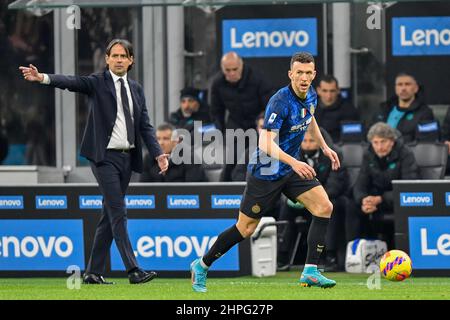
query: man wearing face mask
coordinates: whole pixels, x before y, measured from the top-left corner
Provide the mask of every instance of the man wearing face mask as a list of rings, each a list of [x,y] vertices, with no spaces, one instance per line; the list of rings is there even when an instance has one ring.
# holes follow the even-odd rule
[[[354,202],[353,207],[349,207],[346,223],[347,237],[348,241],[363,237],[373,237],[376,232],[377,223],[383,215],[388,215],[393,213],[393,193],[392,180],[410,180],[419,179],[419,171],[412,151],[397,139],[397,132],[386,123],[378,122],[371,127],[367,135],[367,138],[370,144],[364,155],[363,162],[360,173],[353,189],[353,198]],[[389,230],[387,234],[388,246],[393,244],[393,230]]]

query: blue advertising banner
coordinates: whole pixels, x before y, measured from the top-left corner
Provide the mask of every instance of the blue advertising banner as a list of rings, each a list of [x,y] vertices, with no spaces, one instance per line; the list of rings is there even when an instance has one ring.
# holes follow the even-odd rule
[[[413,265],[413,269],[450,269],[450,217],[408,217],[409,227],[409,241],[410,255]]]
[[[74,265],[78,266],[84,270],[84,253],[83,230],[83,224],[82,220],[43,220],[2,220],[0,224],[0,270],[58,270],[65,271],[69,265]]]
[[[143,269],[150,270],[188,271],[191,262],[195,259],[205,254],[207,250],[211,247],[216,240],[218,234],[236,222],[235,219],[129,219],[128,226],[130,240],[139,264]],[[235,271],[239,270],[239,263],[238,246],[235,246],[222,257],[212,266],[211,270],[220,271]],[[116,246],[113,244],[111,252],[111,267],[113,271],[125,269]]]
[[[417,56],[440,55],[450,55],[450,16],[435,16],[433,17],[394,17],[392,20],[392,56]]]
[[[318,53],[317,18],[277,18],[275,19],[244,19],[222,20],[222,52],[236,51],[242,57],[291,57],[295,52],[302,51],[307,51],[316,56]]]

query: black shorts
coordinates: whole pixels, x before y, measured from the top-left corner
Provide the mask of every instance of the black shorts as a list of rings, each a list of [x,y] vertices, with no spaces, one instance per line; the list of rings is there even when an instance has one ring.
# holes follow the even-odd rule
[[[267,212],[271,211],[282,193],[291,200],[295,202],[297,197],[307,191],[321,184],[317,178],[314,178],[310,180],[301,179],[294,171],[286,176],[278,180],[272,181],[259,179],[248,173],[246,179],[247,184],[244,193],[240,208],[240,211],[250,218],[259,219],[263,217]]]

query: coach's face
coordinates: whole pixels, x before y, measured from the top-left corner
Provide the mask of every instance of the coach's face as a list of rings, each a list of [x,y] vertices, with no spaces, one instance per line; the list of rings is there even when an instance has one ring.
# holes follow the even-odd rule
[[[106,55],[106,63],[111,71],[115,74],[120,77],[124,76],[127,72],[129,67],[133,64],[133,56],[129,56],[127,52],[124,47],[120,44],[116,44],[111,48],[110,55]]]
[[[376,154],[379,158],[381,158],[385,157],[390,154],[393,148],[395,141],[391,139],[376,136],[372,138],[371,143],[373,149]]]
[[[302,98],[305,98],[310,86],[316,75],[315,66],[313,62],[306,63],[302,63],[297,61],[295,61],[292,66],[288,73],[288,75],[291,81],[292,86],[295,92]]]

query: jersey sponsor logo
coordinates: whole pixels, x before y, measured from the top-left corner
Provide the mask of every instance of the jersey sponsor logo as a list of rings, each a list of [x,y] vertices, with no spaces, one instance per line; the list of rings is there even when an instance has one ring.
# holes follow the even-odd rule
[[[435,17],[396,17],[392,19],[392,54],[395,56],[415,56],[438,55],[450,55],[450,16],[437,16]]]
[[[296,125],[291,127],[290,132],[306,131],[309,124],[311,123],[312,119],[313,118],[309,118],[308,120],[303,123]]]
[[[268,124],[272,124],[275,120],[277,116],[277,115],[276,113],[272,113],[269,118],[268,123]]]
[[[313,56],[317,55],[317,18],[291,18],[289,19],[248,19],[222,20],[222,47],[223,53],[234,51],[243,57],[281,57],[292,56],[295,52],[302,51],[309,51]]]

